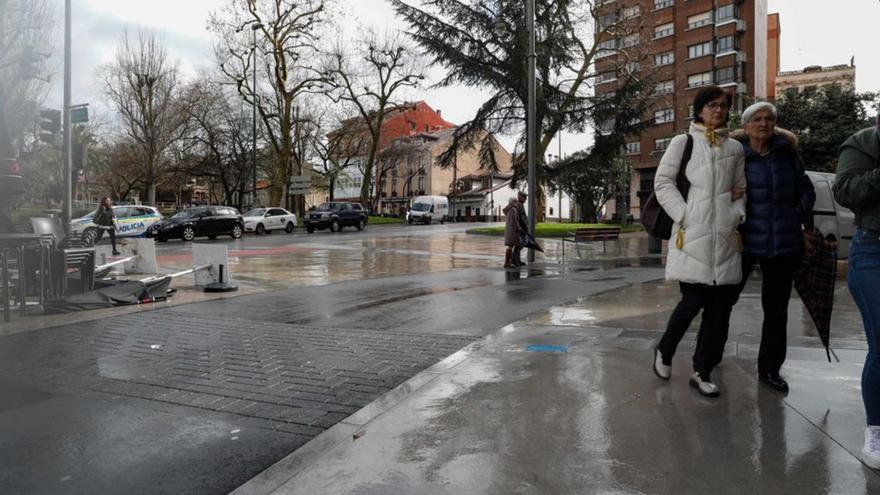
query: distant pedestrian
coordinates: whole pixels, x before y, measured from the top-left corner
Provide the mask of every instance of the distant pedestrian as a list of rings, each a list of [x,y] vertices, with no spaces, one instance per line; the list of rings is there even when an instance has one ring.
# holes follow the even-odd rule
[[[745,166],[749,199],[746,206],[746,221],[740,228],[743,242],[742,263],[742,280],[738,288],[739,293],[744,289],[754,264],[759,264],[762,275],[761,301],[763,310],[760,348],[758,358],[758,377],[760,381],[776,391],[787,392],[789,387],[780,370],[785,360],[787,348],[787,317],[794,273],[801,261],[803,240],[802,224],[812,227],[812,209],[815,202],[815,191],[797,151],[797,136],[776,126],[778,109],[769,102],[758,102],[747,108],[742,115],[744,129],[733,136],[743,144],[746,162]]]
[[[853,210],[857,229],[850,246],[848,262],[848,287],[861,313],[868,344],[868,352],[861,379],[861,387],[867,422],[862,457],[865,464],[875,469],[880,469],[880,127],[859,131],[847,139],[841,148],[834,190],[835,198],[840,204]]]
[[[95,241],[96,243],[101,240],[105,230],[109,234],[111,241],[113,255],[119,255],[116,245],[116,224],[117,220],[113,211],[112,203],[109,197],[103,197],[101,202],[93,218],[93,222],[97,225],[97,235]]]
[[[672,359],[678,345],[694,318],[702,311],[703,315],[693,359],[694,374],[690,377],[690,385],[706,396],[715,397],[721,393],[711,379],[711,372],[721,362],[728,334],[729,319],[737,288],[742,276],[737,228],[745,216],[745,192],[746,182],[743,151],[740,143],[727,137],[726,123],[733,97],[718,86],[709,86],[698,91],[694,100],[694,121],[690,126],[688,134],[674,137],[662,158],[656,174],[655,189],[658,201],[674,221],[666,265],[666,279],[678,281],[682,298],[671,315],[665,332],[654,352],[654,372],[662,379],[670,379]],[[691,185],[686,199],[677,186],[676,178],[682,161],[686,161],[686,176]],[[684,159],[690,143],[693,147],[688,161]]]
[[[523,233],[521,216],[522,204],[517,198],[510,198],[507,206],[503,208],[502,212],[506,215],[505,236],[505,242],[506,250],[504,267],[509,268],[522,265],[519,258],[523,242]]]

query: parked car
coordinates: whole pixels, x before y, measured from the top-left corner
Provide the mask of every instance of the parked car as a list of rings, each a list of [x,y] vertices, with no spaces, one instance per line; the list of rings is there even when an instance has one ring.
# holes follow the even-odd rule
[[[250,210],[243,215],[244,225],[246,232],[254,232],[258,235],[269,233],[274,230],[283,230],[288,233],[292,233],[297,224],[296,215],[282,208],[255,208]]]
[[[327,202],[321,204],[315,209],[305,215],[305,226],[308,233],[312,233],[316,230],[321,230],[329,228],[333,232],[338,232],[347,226],[355,227],[359,230],[363,230],[366,226],[368,219],[366,211],[359,203],[341,202]]]
[[[160,243],[172,238],[180,238],[186,241],[191,241],[195,238],[206,236],[212,240],[221,235],[229,235],[235,239],[240,238],[244,231],[244,222],[241,215],[235,208],[224,206],[199,206],[185,209],[177,213],[170,218],[154,224],[150,230],[149,235],[156,238]]]
[[[113,211],[117,221],[117,237],[145,237],[153,225],[162,220],[162,216],[156,208],[138,205],[113,205]],[[93,221],[95,210],[71,222],[71,229],[74,233],[89,234],[94,238],[98,228]]]
[[[850,210],[837,203],[833,196],[832,187],[835,180],[835,174],[809,171],[807,173],[813,184],[816,194],[816,201],[813,212],[815,226],[825,235],[833,235],[838,241],[838,259],[847,259],[850,245],[856,229],[854,222],[854,213]]]
[[[449,205],[447,197],[443,196],[419,196],[415,198],[412,206],[405,216],[409,224],[416,222],[427,224],[434,222],[444,223],[448,217],[449,211]]]

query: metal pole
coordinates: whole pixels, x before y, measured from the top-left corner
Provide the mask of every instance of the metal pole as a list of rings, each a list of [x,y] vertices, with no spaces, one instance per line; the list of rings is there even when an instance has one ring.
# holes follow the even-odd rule
[[[528,83],[527,138],[528,189],[528,227],[530,235],[535,236],[536,216],[536,112],[536,63],[535,0],[527,0],[527,20],[529,40],[528,55]],[[535,259],[535,249],[529,248],[527,259],[532,263]]]
[[[252,207],[257,207],[257,162],[256,157],[257,137],[256,133],[257,119],[257,90],[256,86],[257,82],[257,53],[256,36],[257,30],[261,27],[261,24],[256,24],[252,27],[253,33],[253,74],[252,91],[253,95],[252,114],[252,164],[253,168],[252,183]]]
[[[62,149],[63,171],[63,193],[62,222],[66,233],[70,231],[72,205],[71,148],[71,118],[70,114],[71,104],[71,10],[71,0],[65,0],[65,18],[64,73],[63,106],[63,145]]]

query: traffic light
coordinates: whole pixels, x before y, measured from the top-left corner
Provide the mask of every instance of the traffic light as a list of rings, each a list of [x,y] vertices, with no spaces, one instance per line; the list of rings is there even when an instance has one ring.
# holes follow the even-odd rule
[[[48,109],[40,112],[40,126],[42,130],[40,134],[40,140],[46,143],[52,144],[56,146],[60,144],[61,124],[61,111],[52,109]]]

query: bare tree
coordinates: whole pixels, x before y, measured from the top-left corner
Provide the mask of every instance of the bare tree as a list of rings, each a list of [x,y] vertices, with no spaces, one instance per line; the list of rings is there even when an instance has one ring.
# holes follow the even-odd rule
[[[364,175],[360,196],[363,204],[370,204],[374,210],[377,197],[372,197],[370,186],[374,173],[374,165],[382,145],[382,125],[388,111],[395,106],[394,98],[406,89],[416,87],[424,77],[424,69],[417,53],[409,49],[398,34],[377,35],[374,31],[367,31],[355,43],[355,49],[349,50],[341,42],[329,56],[325,69],[332,91],[330,95],[334,100],[348,103],[356,109],[360,122],[369,139],[364,167]]]
[[[270,202],[280,204],[291,174],[303,174],[303,156],[297,151],[298,125],[297,106],[304,95],[317,91],[325,79],[314,62],[319,52],[317,45],[320,30],[327,20],[325,0],[248,0],[242,1],[230,0],[228,6],[221,12],[213,12],[208,25],[216,36],[215,53],[222,72],[235,86],[238,93],[247,103],[256,105],[271,153],[264,166],[270,185]],[[255,69],[258,73],[257,88],[251,80]],[[303,214],[303,204],[298,202],[295,209],[298,214]],[[254,49],[258,58],[257,67],[253,67]],[[256,33],[256,47],[253,37]]]
[[[252,172],[251,152],[253,145],[250,109],[236,95],[232,95],[218,82],[211,80],[210,76],[204,75],[185,89],[186,98],[190,103],[189,109],[192,124],[185,140],[184,155],[178,163],[177,169],[192,176],[206,179],[223,187],[223,204],[234,204],[240,209],[244,208],[243,199],[248,189],[248,181]]]
[[[312,172],[323,180],[323,185],[327,190],[330,201],[334,200],[335,189],[339,180],[354,163],[355,159],[362,154],[366,147],[367,136],[360,127],[353,125],[351,120],[343,120],[334,112],[325,108],[323,111],[313,113],[311,118],[314,128],[313,137],[309,141],[310,149],[313,165]]]
[[[139,166],[142,170],[149,203],[156,203],[156,190],[169,166],[168,149],[185,134],[188,115],[178,94],[179,88],[179,75],[177,66],[169,61],[165,47],[155,34],[139,29],[136,39],[130,39],[128,32],[124,33],[117,51],[116,60],[103,68],[104,91],[119,114],[124,133],[128,137]]]

